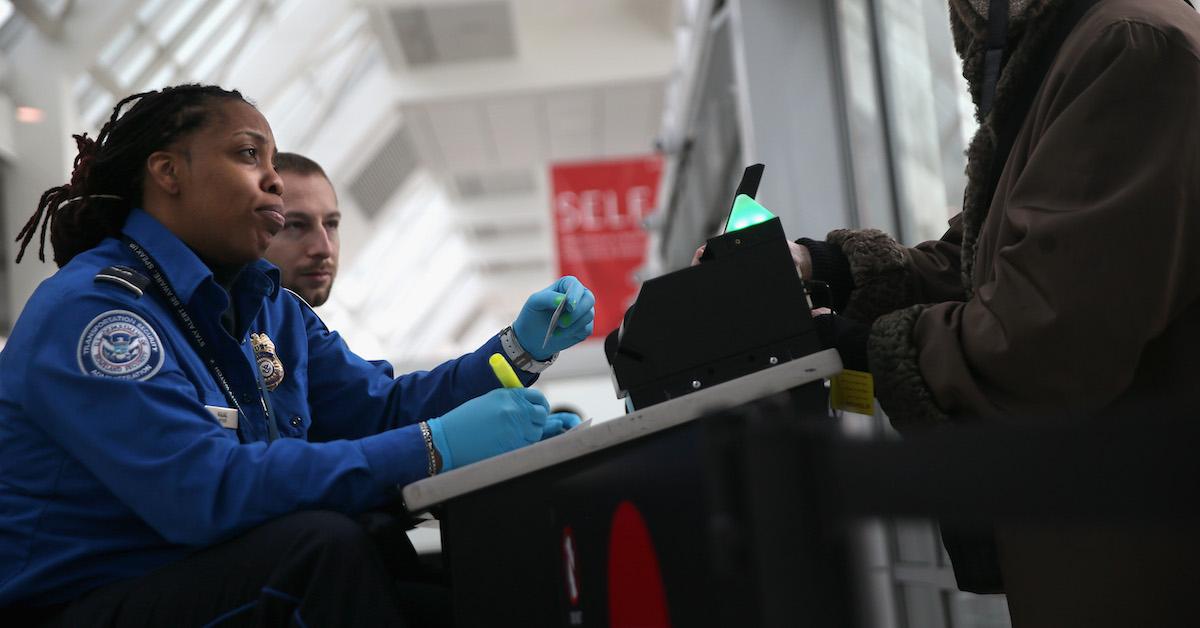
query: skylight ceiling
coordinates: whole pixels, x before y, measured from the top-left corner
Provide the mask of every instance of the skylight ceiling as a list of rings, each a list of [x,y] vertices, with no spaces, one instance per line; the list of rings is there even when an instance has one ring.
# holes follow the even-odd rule
[[[136,12],[132,20],[102,48],[93,65],[75,84],[75,94],[84,123],[92,129],[101,127],[116,100],[126,95],[187,80],[219,81],[220,68],[227,67],[238,46],[268,13],[291,0],[185,0],[174,2],[163,0],[146,0]]]

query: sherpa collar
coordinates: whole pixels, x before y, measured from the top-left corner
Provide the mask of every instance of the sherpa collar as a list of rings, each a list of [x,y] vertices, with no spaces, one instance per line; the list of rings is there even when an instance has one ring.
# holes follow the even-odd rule
[[[1010,10],[1017,11],[1010,20],[1008,36],[1007,61],[998,81],[993,109],[985,118],[979,119],[980,126],[968,148],[967,179],[963,205],[962,273],[965,292],[969,297],[973,292],[974,259],[978,234],[986,218],[990,203],[988,179],[992,171],[992,163],[997,143],[996,130],[1011,112],[1017,89],[1025,80],[1039,80],[1028,75],[1040,49],[1047,43],[1055,17],[1069,0],[1009,0]],[[956,48],[963,60],[963,72],[977,110],[981,99],[985,46],[986,21],[975,5],[985,6],[988,0],[949,0],[951,23]]]
[[[1036,4],[1035,0],[1008,0],[1010,19],[1020,17],[1023,13],[1031,4]],[[979,16],[986,16],[989,10],[990,0],[968,0],[967,3]]]

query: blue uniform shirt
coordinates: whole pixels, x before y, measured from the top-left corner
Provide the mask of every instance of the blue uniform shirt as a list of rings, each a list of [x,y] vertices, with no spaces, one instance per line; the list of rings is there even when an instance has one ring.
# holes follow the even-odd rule
[[[264,260],[245,267],[232,287],[240,325],[232,337],[219,323],[230,297],[195,253],[145,211],[133,210],[123,232],[150,254],[187,308],[225,374],[241,411],[235,428],[222,426],[212,409],[231,406],[162,296],[150,286],[143,293],[95,278],[106,266],[125,266],[150,275],[122,240],[110,239],[80,255],[39,286],[24,309],[0,358],[0,606],[48,604],[72,599],[93,588],[147,572],[283,514],[305,509],[327,509],[354,514],[395,497],[397,487],[426,476],[427,456],[416,422],[438,416],[498,386],[486,358],[503,350],[496,336],[475,352],[426,371],[394,377],[388,364],[360,359],[295,295],[279,288],[279,271]],[[263,380],[249,334],[266,334],[283,368],[282,381],[259,402]],[[280,437],[271,442],[266,409]]]

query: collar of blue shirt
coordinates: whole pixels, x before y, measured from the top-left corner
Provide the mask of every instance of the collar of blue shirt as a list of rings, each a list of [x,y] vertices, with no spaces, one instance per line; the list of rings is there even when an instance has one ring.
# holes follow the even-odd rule
[[[186,244],[148,213],[136,207],[131,211],[123,229],[125,234],[144,248],[149,255],[158,263],[172,288],[183,302],[190,302],[197,288],[207,280],[213,280],[213,272]],[[262,258],[245,268],[237,281],[238,285],[248,286],[260,295],[274,298],[280,289],[280,274],[278,268]]]

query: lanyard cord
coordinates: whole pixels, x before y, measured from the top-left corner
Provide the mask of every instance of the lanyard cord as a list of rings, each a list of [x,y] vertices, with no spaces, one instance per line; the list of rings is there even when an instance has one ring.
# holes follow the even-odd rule
[[[1046,41],[1021,73],[1021,77],[1015,77],[1003,116],[998,113],[995,121],[996,145],[988,177],[985,181],[986,189],[985,199],[992,199],[1012,149],[1033,103],[1062,45],[1086,13],[1101,0],[1070,0],[1054,19]],[[1001,69],[1002,49],[1006,36],[1000,31],[1007,30],[1008,10],[1004,0],[992,0],[989,11],[988,53],[995,62],[995,71],[985,70],[984,96],[981,108],[985,116],[994,102],[996,86]],[[967,202],[964,191],[964,207]]]
[[[229,383],[203,335],[152,257],[138,244],[131,239],[124,238],[127,245],[150,274],[158,291],[168,304],[176,319],[187,332],[188,338],[194,349],[205,363],[227,400],[242,416],[246,416],[236,398]],[[268,440],[272,441],[278,438],[278,430],[275,425],[263,391],[261,382],[258,382],[258,397],[268,424]]]

